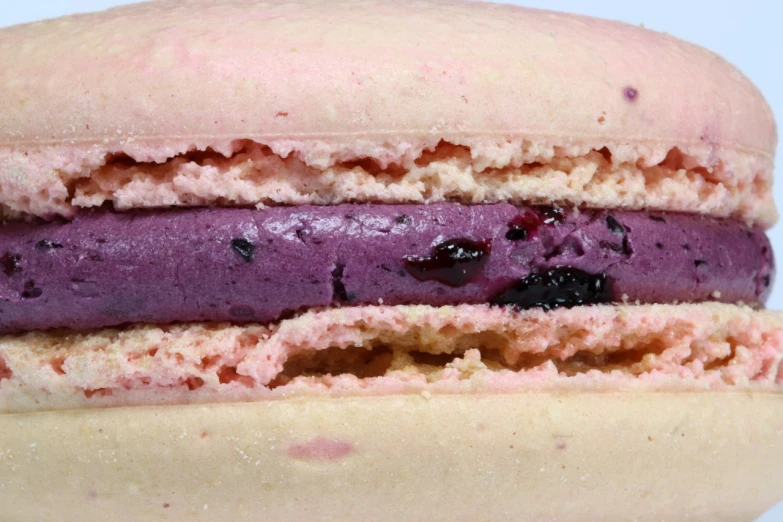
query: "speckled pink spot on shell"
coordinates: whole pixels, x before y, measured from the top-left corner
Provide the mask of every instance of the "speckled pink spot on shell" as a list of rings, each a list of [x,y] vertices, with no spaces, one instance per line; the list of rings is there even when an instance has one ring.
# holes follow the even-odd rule
[[[353,444],[347,441],[333,439],[326,437],[319,437],[305,443],[297,444],[290,446],[286,452],[288,456],[294,459],[314,461],[323,460],[336,460],[344,458],[351,454],[354,449]]]

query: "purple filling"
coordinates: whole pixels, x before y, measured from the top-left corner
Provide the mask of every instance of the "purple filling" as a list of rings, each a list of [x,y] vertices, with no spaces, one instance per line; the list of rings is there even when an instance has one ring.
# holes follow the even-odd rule
[[[344,304],[429,304],[490,303],[543,308],[628,299],[649,303],[712,300],[761,304],[769,294],[774,268],[769,241],[762,232],[750,230],[737,222],[679,214],[542,209],[501,204],[470,206],[448,203],[432,205],[345,205],[326,207],[299,206],[259,210],[218,208],[136,212],[120,214],[103,211],[86,213],[69,222],[38,225],[15,224],[0,228],[0,333],[53,328],[88,329],[134,322],[165,323],[183,321],[269,322],[310,307]]]

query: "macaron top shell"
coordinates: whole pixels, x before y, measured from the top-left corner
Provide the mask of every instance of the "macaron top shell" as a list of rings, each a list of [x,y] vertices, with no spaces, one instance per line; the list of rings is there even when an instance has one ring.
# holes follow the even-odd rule
[[[604,195],[580,201],[568,194],[559,199],[576,204],[643,208],[656,201],[657,209],[729,215],[768,227],[777,218],[770,191],[776,132],[771,111],[757,89],[729,63],[710,52],[667,35],[615,22],[504,5],[457,1],[382,2],[377,0],[319,1],[192,0],[151,2],[0,30],[0,203],[12,211],[43,216],[73,213],[74,179],[88,177],[117,155],[138,162],[165,163],[188,151],[209,149],[229,158],[240,140],[251,140],[280,158],[294,158],[317,173],[343,162],[368,160],[382,171],[393,165],[410,172],[426,151],[444,142],[467,148],[475,173],[510,168],[558,157],[583,157],[593,150],[607,150],[615,164],[641,168],[658,166],[675,152],[685,159],[657,177],[674,180],[666,198],[620,198],[624,191],[609,187]],[[720,186],[729,195],[710,205],[695,198],[679,203],[674,195],[690,175]],[[554,200],[569,184],[554,177],[555,188],[531,188],[521,197],[541,203]],[[378,199],[405,200],[384,187]],[[185,196],[159,204],[183,204]],[[483,201],[482,194],[455,195]],[[208,194],[206,204],[225,196]],[[298,203],[293,197],[278,202]]]
[[[220,2],[193,0],[144,3],[102,12],[5,29],[0,33],[2,94],[0,140],[7,145],[144,140],[151,144],[173,138],[343,139],[359,135],[369,140],[466,137],[516,137],[611,142],[667,142],[684,146],[706,143],[771,156],[776,138],[771,112],[754,85],[719,56],[666,35],[619,23],[572,15],[475,2],[283,1],[232,0]]]

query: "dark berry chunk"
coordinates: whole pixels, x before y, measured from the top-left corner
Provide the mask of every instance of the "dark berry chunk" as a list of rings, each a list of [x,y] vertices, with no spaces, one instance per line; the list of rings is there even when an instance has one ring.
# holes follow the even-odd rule
[[[35,244],[35,249],[44,251],[63,248],[63,245],[49,240],[41,240]]]
[[[506,239],[511,241],[528,240],[528,233],[526,229],[521,227],[515,227],[513,223],[509,223],[509,231],[505,234]]]
[[[763,282],[765,287],[769,287],[771,283],[771,276],[770,274],[766,274],[763,278]]]
[[[249,240],[242,238],[232,240],[232,246],[235,251],[241,255],[243,259],[247,262],[251,262],[252,260],[255,249],[255,244]]]
[[[404,214],[400,215],[395,218],[395,222],[398,224],[404,224],[406,225],[410,223],[411,219],[408,215]]]
[[[523,228],[514,228],[509,224],[509,230],[506,234],[506,238],[510,241],[527,241],[527,231]]]
[[[32,298],[36,298],[41,296],[43,292],[41,288],[36,288],[34,280],[29,280],[24,283],[24,290],[21,294],[23,298],[27,299]]]
[[[404,258],[405,267],[407,272],[419,281],[428,281],[433,280],[454,287],[459,287],[472,281],[481,271],[490,253],[490,241],[479,242],[467,239],[451,239],[435,246],[431,255],[426,257],[410,256]]]
[[[620,254],[624,252],[623,246],[621,244],[604,241],[600,241],[599,246],[603,249],[612,251],[616,253]]]
[[[493,300],[492,304],[504,306],[511,305],[524,309],[537,307],[548,310],[560,307],[568,308],[579,305],[610,302],[611,294],[609,282],[605,274],[591,274],[575,268],[565,267],[557,267],[540,274],[536,273],[529,275],[516,284],[504,291]]]
[[[600,247],[606,250],[610,250],[616,253],[626,255],[624,256],[629,256],[632,254],[632,250],[628,241],[628,237],[624,237],[621,244],[615,243],[608,241],[600,241],[599,244]]]
[[[523,210],[520,214],[514,217],[508,224],[509,229],[505,236],[507,239],[512,241],[527,240],[533,237],[536,233],[541,225],[556,225],[561,223],[565,217],[561,209],[554,207],[540,207],[536,211],[527,209]]]
[[[621,236],[625,234],[625,230],[624,226],[617,221],[613,216],[609,215],[606,218],[606,224],[610,231],[617,235]]]
[[[659,222],[662,223],[666,223],[666,221],[664,217],[651,215],[648,217],[653,221]]]
[[[706,265],[707,263],[705,260],[697,259],[693,261],[695,262],[694,263],[695,267],[698,267],[702,265]]]
[[[16,254],[5,253],[0,259],[0,264],[5,275],[10,277],[14,274],[18,273],[22,270],[21,263],[21,256]]]
[[[534,235],[541,223],[541,219],[538,214],[530,210],[525,210],[524,212],[514,217],[508,224],[509,229],[505,236],[507,239],[512,241],[527,240]]]
[[[632,248],[631,247],[627,236],[626,235],[623,239],[622,244],[622,253],[627,256],[630,256],[633,252]]]
[[[333,299],[341,303],[346,303],[350,301],[352,296],[349,295],[346,289],[343,281],[344,265],[338,263],[333,270],[332,273]]]
[[[664,249],[664,247],[663,243],[657,242],[656,245],[657,248],[660,249]]]

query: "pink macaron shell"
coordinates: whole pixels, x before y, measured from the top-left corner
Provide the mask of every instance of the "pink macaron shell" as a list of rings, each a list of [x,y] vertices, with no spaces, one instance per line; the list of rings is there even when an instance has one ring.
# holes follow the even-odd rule
[[[477,305],[446,307],[412,306],[376,306],[315,310],[269,327],[216,325],[133,326],[123,330],[106,329],[86,334],[36,332],[0,340],[0,409],[5,411],[159,403],[223,402],[309,396],[384,395],[403,393],[487,393],[564,390],[600,391],[743,390],[780,391],[783,380],[783,320],[779,313],[739,306],[713,303],[688,305],[603,305],[551,311],[521,311]]]
[[[326,204],[342,201],[421,202],[451,199],[473,202],[509,200],[608,207],[688,211],[733,217],[768,227],[777,217],[771,197],[772,156],[777,138],[772,113],[756,88],[728,62],[705,50],[660,33],[611,21],[479,2],[259,2],[248,0],[217,2],[196,1],[148,3],[0,30],[0,202],[8,215],[71,215],[80,207],[110,202],[119,208],[225,203],[232,204]],[[609,151],[607,166],[590,153]],[[210,149],[206,156],[178,155]]]

